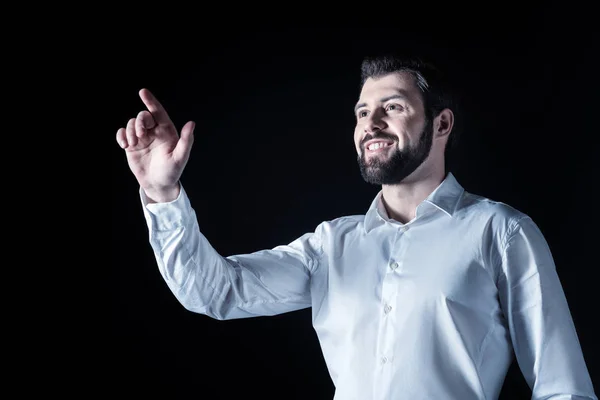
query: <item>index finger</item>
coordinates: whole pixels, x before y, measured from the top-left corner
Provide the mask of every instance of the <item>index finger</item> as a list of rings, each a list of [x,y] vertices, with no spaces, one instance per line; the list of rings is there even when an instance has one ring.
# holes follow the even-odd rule
[[[161,104],[151,92],[148,89],[142,88],[139,93],[140,97],[154,118],[155,122],[160,125],[169,124],[171,123],[170,119],[166,111]]]

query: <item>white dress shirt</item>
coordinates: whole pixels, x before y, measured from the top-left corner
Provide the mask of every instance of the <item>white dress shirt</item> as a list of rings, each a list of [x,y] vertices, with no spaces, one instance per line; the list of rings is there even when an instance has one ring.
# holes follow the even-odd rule
[[[312,307],[312,322],[335,388],[335,400],[497,400],[514,353],[525,379],[532,389],[532,399],[546,400],[587,399],[597,400],[566,299],[548,245],[539,229],[529,216],[507,205],[465,191],[450,172],[446,178],[417,208],[415,218],[404,225],[388,217],[379,192],[365,215],[345,216],[320,223],[313,232],[303,234],[290,243],[252,253],[226,256],[218,254],[201,231],[194,211],[183,187],[178,198],[170,203],[149,204],[142,190],[140,194],[153,248],[160,272],[178,301],[188,310],[221,320],[272,315]]]

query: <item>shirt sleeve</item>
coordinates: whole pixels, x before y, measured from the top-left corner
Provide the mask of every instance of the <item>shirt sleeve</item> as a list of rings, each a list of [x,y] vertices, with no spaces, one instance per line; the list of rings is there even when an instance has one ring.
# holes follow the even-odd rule
[[[177,300],[188,310],[221,320],[274,315],[311,307],[310,282],[312,273],[317,267],[322,249],[319,230],[306,233],[288,244],[247,254],[222,256],[212,246],[200,230],[197,218],[184,189],[180,184],[180,196],[172,202],[148,204],[148,199],[140,187],[140,195],[149,232],[149,241],[154,253],[160,273]]]
[[[597,400],[568,305],[549,247],[539,228],[530,217],[526,216],[512,222],[508,230],[502,253],[502,270],[499,280],[499,296],[508,323],[516,358],[524,377],[532,391],[532,400],[545,400]]]

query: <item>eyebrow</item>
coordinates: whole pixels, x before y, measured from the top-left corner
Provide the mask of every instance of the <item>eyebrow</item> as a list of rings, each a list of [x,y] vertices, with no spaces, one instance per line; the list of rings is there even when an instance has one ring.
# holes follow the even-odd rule
[[[401,90],[400,93],[399,93],[381,98],[379,102],[383,103],[393,99],[397,99],[408,100],[408,96],[406,95],[405,91]],[[364,103],[358,103],[354,108],[354,112],[355,112],[360,108],[364,107],[368,104]]]

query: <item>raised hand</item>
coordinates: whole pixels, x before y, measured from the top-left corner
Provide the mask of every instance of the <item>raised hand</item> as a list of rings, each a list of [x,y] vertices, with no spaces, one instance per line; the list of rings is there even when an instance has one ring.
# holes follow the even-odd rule
[[[143,89],[138,92],[147,109],[138,113],[137,118],[131,118],[125,128],[119,128],[116,137],[117,142],[125,151],[129,167],[149,199],[155,202],[166,202],[174,200],[179,195],[179,180],[188,160],[193,142],[193,131],[196,123],[189,121],[183,127],[179,136],[176,128],[164,108],[149,90]]]

